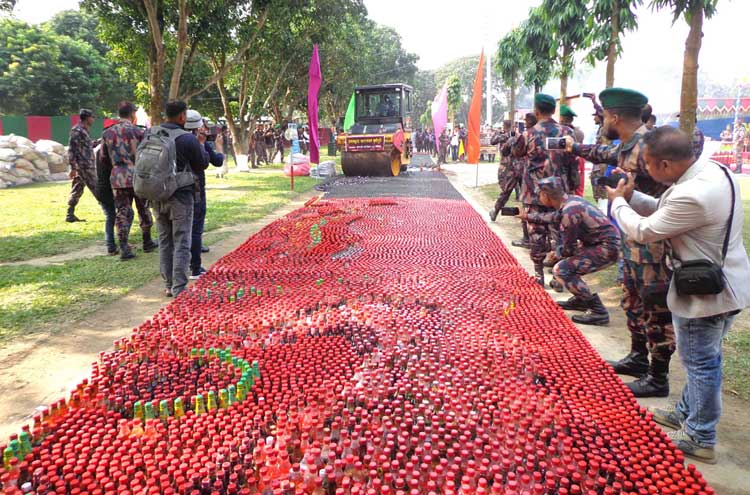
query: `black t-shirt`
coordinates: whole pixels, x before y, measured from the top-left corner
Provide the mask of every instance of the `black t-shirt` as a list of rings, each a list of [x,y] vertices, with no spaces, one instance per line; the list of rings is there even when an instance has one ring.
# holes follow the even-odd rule
[[[178,171],[184,171],[189,167],[198,180],[201,185],[200,177],[205,177],[204,171],[207,167],[209,163],[209,156],[203,145],[201,145],[196,136],[189,132],[177,137],[175,141],[176,151],[176,162]],[[168,122],[160,125],[165,128],[170,129],[183,128],[177,124]],[[193,188],[193,186],[189,186],[183,189]]]

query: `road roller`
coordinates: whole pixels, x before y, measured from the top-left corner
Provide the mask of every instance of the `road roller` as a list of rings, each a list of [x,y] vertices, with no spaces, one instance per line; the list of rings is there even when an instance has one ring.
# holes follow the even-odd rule
[[[355,87],[355,124],[345,133],[337,136],[337,146],[341,153],[342,172],[347,176],[377,176],[386,177],[397,176],[407,168],[411,157],[412,103],[412,86],[399,83]]]

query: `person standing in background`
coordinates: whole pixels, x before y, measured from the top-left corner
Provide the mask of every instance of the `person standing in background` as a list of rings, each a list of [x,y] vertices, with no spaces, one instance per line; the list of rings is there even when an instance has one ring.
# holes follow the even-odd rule
[[[96,186],[96,171],[94,153],[95,144],[90,137],[90,131],[95,119],[93,112],[88,109],[81,109],[79,113],[80,122],[71,129],[69,142],[68,155],[70,170],[69,176],[72,180],[65,222],[85,222],[75,215],[75,209],[86,187],[94,194]]]

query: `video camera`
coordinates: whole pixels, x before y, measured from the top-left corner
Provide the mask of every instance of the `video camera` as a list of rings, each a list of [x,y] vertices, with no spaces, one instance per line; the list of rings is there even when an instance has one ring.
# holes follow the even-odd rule
[[[617,173],[610,174],[612,175],[597,178],[597,186],[607,186],[613,189],[617,188],[620,179],[624,179],[627,185],[628,179],[627,174]]]

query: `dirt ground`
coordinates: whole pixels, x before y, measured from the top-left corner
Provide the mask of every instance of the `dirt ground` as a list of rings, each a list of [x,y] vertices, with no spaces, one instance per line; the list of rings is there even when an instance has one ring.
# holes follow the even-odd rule
[[[695,463],[718,495],[750,495],[750,418],[749,403],[725,392],[721,421],[718,428],[718,448],[719,462],[715,465]],[[595,273],[586,279],[600,295],[610,311],[611,325],[604,327],[581,325],[577,326],[605,360],[618,359],[629,352],[630,341],[624,313],[619,306],[621,287],[597,287]],[[470,171],[451,171],[446,173],[454,186],[487,221],[491,229],[499,236],[525,269],[532,274],[533,268],[527,250],[511,246],[511,241],[521,237],[520,223],[515,218],[498,216],[496,223],[489,223],[487,212],[493,204],[479,190],[473,188],[475,180],[473,166]],[[669,399],[639,399],[639,403],[645,406],[662,406],[677,400],[685,382],[685,373],[676,353],[671,363],[670,382],[671,393]],[[557,294],[549,288],[548,292],[554,300],[568,298],[569,294]],[[743,312],[743,319],[735,324],[747,324],[748,319],[747,312]],[[633,378],[622,376],[626,382]]]

